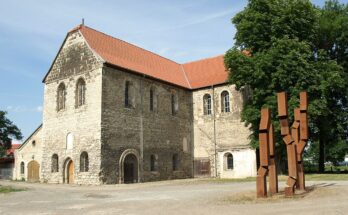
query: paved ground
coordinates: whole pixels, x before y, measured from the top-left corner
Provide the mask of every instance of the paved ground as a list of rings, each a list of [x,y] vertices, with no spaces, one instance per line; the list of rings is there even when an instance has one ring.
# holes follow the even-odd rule
[[[59,215],[70,214],[96,215],[101,214],[120,214],[124,215],[137,214],[153,215],[162,214],[168,215],[175,214],[187,214],[191,215],[198,214],[244,214],[268,214],[316,214],[348,214],[348,181],[318,182],[306,182],[310,186],[315,187],[314,191],[309,193],[304,198],[290,199],[278,199],[270,201],[252,202],[243,199],[244,193],[253,196],[255,182],[216,182],[191,179],[192,180],[183,180],[125,185],[79,186],[40,184],[34,184],[19,182],[0,181],[0,185],[20,188],[25,187],[29,190],[0,195],[0,214],[24,214],[28,215],[53,214]]]

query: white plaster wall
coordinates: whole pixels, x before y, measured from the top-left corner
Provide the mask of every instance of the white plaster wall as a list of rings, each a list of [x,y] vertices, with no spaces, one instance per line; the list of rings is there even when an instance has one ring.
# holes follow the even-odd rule
[[[26,181],[28,176],[27,171],[27,166],[30,161],[34,160],[38,162],[40,166],[40,179],[41,179],[42,157],[42,127],[41,127],[36,131],[34,132],[30,138],[26,140],[20,148],[15,150],[14,154],[15,158],[15,164],[13,174],[13,179],[16,180],[21,180],[24,178]],[[20,174],[20,163],[24,161],[24,174]],[[31,143],[35,140],[35,146]]]
[[[218,175],[222,178],[237,178],[252,177],[257,175],[256,168],[256,155],[255,150],[249,149],[235,149],[233,150],[227,150],[222,152],[218,152]],[[224,160],[224,156],[227,153],[231,153],[233,156],[234,169],[225,169]]]
[[[193,91],[193,114],[194,118],[193,122],[194,136],[194,160],[206,159],[210,159],[210,168],[211,176],[219,177],[222,173],[226,177],[243,177],[254,176],[256,171],[256,160],[255,151],[250,148],[248,136],[250,135],[249,129],[245,126],[240,117],[244,101],[248,95],[248,91],[237,91],[234,85],[224,84],[225,85],[216,86]],[[230,151],[237,153],[235,163],[236,168],[233,172],[223,173],[221,171],[222,163],[220,167],[220,152]],[[230,98],[230,112],[221,112],[221,93],[224,91],[229,92]],[[212,115],[204,115],[203,106],[203,98],[205,94],[210,94],[212,97]],[[216,171],[215,168],[215,159],[216,161]],[[215,152],[217,153],[215,157]]]

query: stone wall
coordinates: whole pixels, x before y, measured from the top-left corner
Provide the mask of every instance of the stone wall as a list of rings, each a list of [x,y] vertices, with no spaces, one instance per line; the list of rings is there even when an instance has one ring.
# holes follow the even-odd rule
[[[15,163],[13,173],[13,179],[16,180],[27,180],[28,178],[28,163],[32,161],[35,161],[39,163],[40,167],[40,171],[41,173],[42,168],[42,157],[43,153],[42,148],[42,127],[40,126],[21,146],[20,148],[16,149],[14,153]],[[24,163],[24,174],[21,173],[21,169],[20,166],[23,161]],[[41,174],[40,175],[40,179],[42,178]]]
[[[248,137],[250,134],[249,128],[245,127],[240,117],[243,106],[243,102],[247,97],[247,91],[238,92],[233,85],[227,85],[222,85],[193,91],[193,106],[194,148],[194,156],[195,160],[210,160],[210,175],[220,177],[235,177],[256,176],[256,160],[255,151],[250,149]],[[234,159],[234,169],[233,174],[224,173],[223,163],[221,157],[226,152],[232,152]],[[221,112],[221,93],[224,91],[228,91],[230,98],[230,112]],[[205,94],[210,94],[212,98],[212,113],[209,115],[204,115],[203,98]],[[243,154],[248,162],[243,161],[238,154]]]
[[[127,150],[131,149],[135,150],[139,155],[140,168],[139,173],[139,180],[144,181],[161,180],[192,177],[192,119],[192,100],[191,93],[187,90],[127,72],[125,72],[112,68],[105,67],[103,70],[102,119],[102,162],[103,182],[108,183],[118,183],[122,182],[120,166],[120,156]],[[134,90],[134,107],[131,108],[125,107],[125,88],[126,81],[130,82]],[[150,90],[151,86],[154,90],[156,95],[158,107],[154,111],[150,111]],[[173,117],[171,107],[171,95],[173,92],[178,98],[178,113]],[[150,171],[150,159],[151,155],[157,155],[158,171]],[[173,171],[172,166],[172,158],[175,153],[179,156],[180,163],[177,171]]]
[[[69,34],[58,55],[48,75],[45,80],[43,118],[43,142],[42,181],[52,183],[65,183],[67,173],[66,168],[67,160],[72,159],[74,166],[74,183],[81,184],[100,184],[101,144],[101,113],[102,63],[98,57],[90,49],[81,34],[77,31]],[[79,107],[76,106],[76,83],[79,78],[83,78],[86,84],[86,101],[84,105]],[[61,83],[65,83],[66,93],[65,109],[57,111],[57,91],[58,87]],[[80,172],[80,154],[85,151],[88,153],[89,161],[89,172]],[[59,172],[51,172],[52,154],[57,154],[59,159]],[[67,146],[67,137],[69,133],[72,144],[71,150]]]

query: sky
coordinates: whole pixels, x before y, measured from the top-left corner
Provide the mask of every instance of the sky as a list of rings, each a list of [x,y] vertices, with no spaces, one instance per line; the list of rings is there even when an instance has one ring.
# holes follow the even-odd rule
[[[126,41],[166,57],[177,62],[182,63],[223,54],[233,46],[235,29],[229,20],[246,6],[248,0],[196,0],[192,1],[182,0],[169,1],[165,0],[129,0],[125,1],[114,0],[10,0],[1,2],[0,9],[0,109],[8,112],[7,117],[15,123],[22,131],[25,140],[42,122],[43,91],[44,87],[42,81],[57,53],[68,31],[81,23],[83,17],[85,21],[85,25]],[[315,5],[323,5],[324,0],[314,0]],[[341,0],[342,3],[348,3],[348,0]]]

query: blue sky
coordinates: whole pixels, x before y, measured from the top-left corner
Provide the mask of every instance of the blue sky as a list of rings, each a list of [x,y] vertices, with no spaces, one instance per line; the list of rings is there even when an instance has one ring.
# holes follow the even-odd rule
[[[159,54],[175,61],[181,63],[222,54],[233,45],[235,30],[229,20],[246,6],[248,0],[199,0],[189,1],[185,0],[167,1],[163,0],[141,1],[130,0],[126,1],[116,0],[61,0],[57,1],[45,0],[10,0],[1,2],[0,13],[0,109],[8,112],[8,116],[22,131],[25,138],[40,125],[42,120],[43,86],[42,81],[68,31],[80,23],[83,17],[86,25]],[[314,0],[315,4],[322,5],[325,0]],[[347,3],[348,0],[341,0],[342,3]]]

